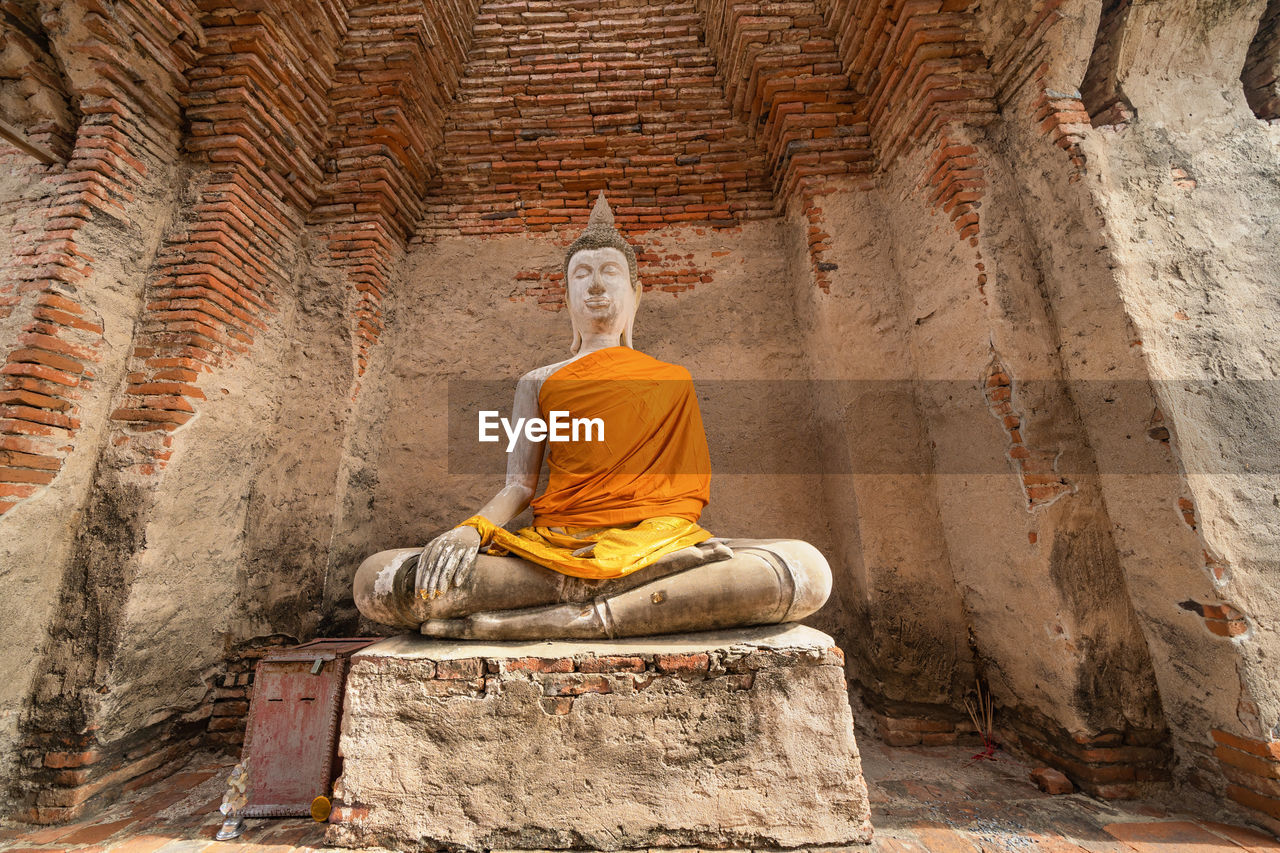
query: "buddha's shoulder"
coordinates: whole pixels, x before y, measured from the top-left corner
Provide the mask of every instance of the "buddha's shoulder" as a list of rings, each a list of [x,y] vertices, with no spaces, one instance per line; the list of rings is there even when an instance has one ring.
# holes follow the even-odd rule
[[[657,378],[675,380],[688,380],[692,378],[690,372],[681,365],[664,361],[634,350],[634,363],[640,368],[650,372]]]
[[[562,378],[600,378],[682,380],[691,380],[691,375],[687,369],[680,365],[662,361],[639,351],[624,347],[614,347],[535,368],[522,376],[520,380],[540,387],[548,378],[566,368]]]
[[[572,362],[575,359],[568,359],[554,363],[534,368],[520,377],[520,382],[531,382],[536,384],[540,384],[556,371]]]

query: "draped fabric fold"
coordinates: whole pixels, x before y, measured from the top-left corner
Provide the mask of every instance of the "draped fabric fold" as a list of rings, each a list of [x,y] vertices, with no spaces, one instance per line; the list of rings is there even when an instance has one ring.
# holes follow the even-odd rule
[[[621,527],[579,528],[525,527],[514,533],[498,526],[480,516],[474,516],[462,524],[479,530],[488,553],[499,556],[512,554],[566,575],[589,579],[617,578],[650,566],[668,554],[712,538],[710,533],[693,522],[673,517],[660,517]]]

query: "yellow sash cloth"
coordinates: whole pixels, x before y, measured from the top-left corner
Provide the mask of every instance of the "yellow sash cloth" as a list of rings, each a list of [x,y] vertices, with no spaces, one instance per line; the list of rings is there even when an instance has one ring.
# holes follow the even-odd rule
[[[513,554],[560,573],[580,578],[601,579],[621,577],[649,566],[668,554],[709,539],[712,535],[695,523],[682,518],[662,517],[644,520],[632,526],[595,528],[524,527],[514,534],[477,514],[458,525],[472,527],[481,533],[482,546],[495,555]]]

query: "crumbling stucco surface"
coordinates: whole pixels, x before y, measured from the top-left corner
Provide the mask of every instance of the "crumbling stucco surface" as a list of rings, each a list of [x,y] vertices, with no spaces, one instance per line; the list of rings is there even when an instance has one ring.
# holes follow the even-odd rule
[[[1208,558],[1225,569],[1208,577],[1219,597],[1243,613],[1249,629],[1240,639],[1239,683],[1226,696],[1238,696],[1235,719],[1252,737],[1273,738],[1280,732],[1280,671],[1275,669],[1277,576],[1280,571],[1280,494],[1276,479],[1280,408],[1274,385],[1280,373],[1276,225],[1280,217],[1280,127],[1259,122],[1252,113],[1231,70],[1241,66],[1261,8],[1220,4],[1218,9],[1176,9],[1157,48],[1151,9],[1136,9],[1120,83],[1138,117],[1126,129],[1100,133],[1094,153],[1100,171],[1098,202],[1121,272],[1117,279],[1125,310],[1140,335],[1161,408],[1170,422],[1187,488],[1195,503]]]
[[[486,644],[441,642],[408,637],[385,641],[355,655],[348,676],[340,745],[344,768],[337,790],[339,817],[329,841],[349,846],[376,845],[400,850],[581,849],[605,850],[705,846],[789,848],[862,845],[870,840],[869,811],[842,673],[842,657],[828,636],[794,624],[763,628],[626,641]]]
[[[0,565],[11,594],[0,601],[0,618],[14,647],[0,658],[0,763],[21,760],[21,712],[29,702],[53,703],[64,697],[62,673],[53,671],[43,653],[51,634],[60,634],[58,625],[69,594],[81,599],[98,591],[109,597],[123,591],[103,578],[112,571],[104,566],[106,554],[128,553],[134,545],[140,493],[125,487],[99,505],[95,520],[86,520],[84,513],[93,493],[113,477],[99,468],[97,455],[108,431],[107,420],[113,394],[122,379],[141,297],[141,271],[151,260],[173,209],[173,185],[157,163],[158,180],[147,196],[139,198],[130,223],[109,221],[83,235],[82,250],[99,258],[85,299],[85,316],[102,327],[102,334],[90,345],[96,359],[93,380],[78,397],[80,429],[59,448],[66,456],[58,480],[62,487],[42,490],[6,513],[3,522],[11,533],[0,536]],[[8,318],[7,341],[23,342],[22,323],[29,323],[36,308],[34,295],[26,295]],[[106,670],[97,672],[83,645],[73,644],[64,649],[68,666],[79,668],[81,677],[96,681]],[[72,703],[95,702],[92,693],[81,695],[79,682],[65,698]],[[39,204],[20,211],[23,217],[39,216]],[[101,628],[92,617],[87,617],[88,623]]]

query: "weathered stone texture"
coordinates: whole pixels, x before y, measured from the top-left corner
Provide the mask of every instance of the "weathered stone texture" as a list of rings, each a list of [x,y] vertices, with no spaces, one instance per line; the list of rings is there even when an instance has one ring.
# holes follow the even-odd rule
[[[331,843],[411,849],[618,849],[688,847],[788,848],[858,845],[870,839],[869,813],[843,677],[843,656],[826,635],[796,625],[605,643],[456,644],[401,636],[355,655],[348,679],[340,747],[344,760]]]
[[[1000,734],[1093,793],[1130,794],[1164,771],[1273,819],[1280,809],[1269,758],[1280,728],[1275,448],[1280,442],[1277,396],[1277,1],[1113,0],[398,0],[389,3],[178,0],[0,4],[0,112],[55,162],[0,147],[0,579],[11,592],[0,603],[0,775],[26,818],[66,820],[193,738],[236,743],[248,661],[268,647],[359,629],[348,591],[355,566],[373,550],[419,544],[474,512],[500,481],[502,467],[457,433],[455,382],[485,382],[505,408],[515,376],[565,355],[562,255],[603,188],[638,249],[644,288],[635,340],[647,353],[688,366],[700,384],[716,474],[705,524],[720,535],[804,537],[828,555],[836,572],[833,600],[813,621],[850,650],[852,676],[886,738],[940,743],[964,732],[963,699],[979,678],[995,699]]]

